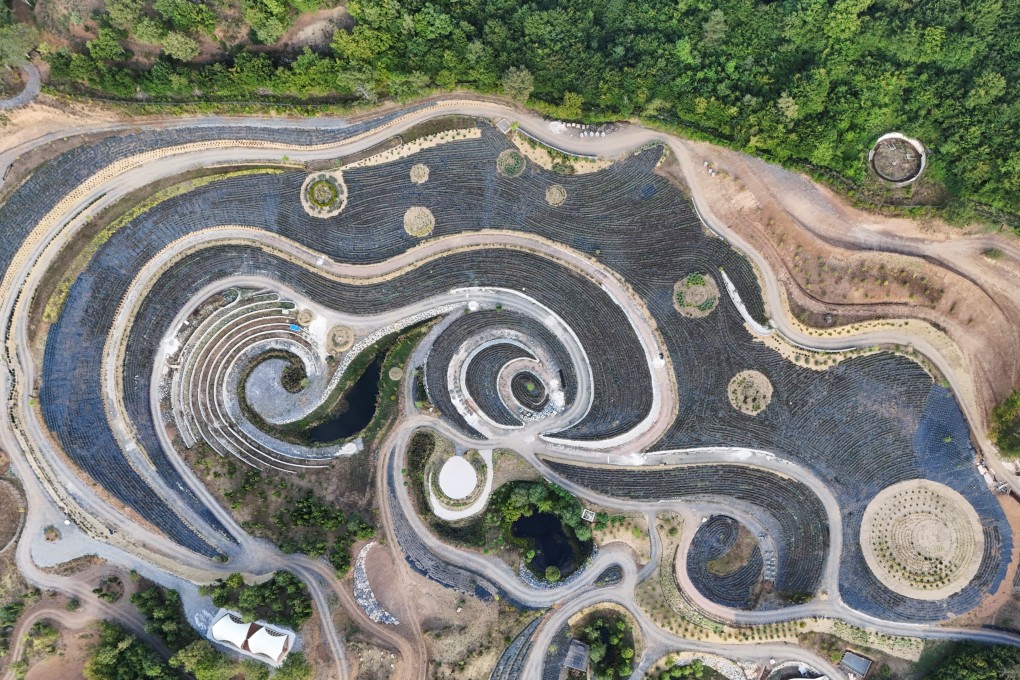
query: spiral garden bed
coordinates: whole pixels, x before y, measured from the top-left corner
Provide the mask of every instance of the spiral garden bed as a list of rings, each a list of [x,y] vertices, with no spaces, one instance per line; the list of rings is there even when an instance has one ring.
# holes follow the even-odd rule
[[[710,274],[698,273],[691,273],[676,283],[673,292],[674,307],[682,315],[689,318],[703,318],[709,316],[718,304],[720,292],[714,278]]]

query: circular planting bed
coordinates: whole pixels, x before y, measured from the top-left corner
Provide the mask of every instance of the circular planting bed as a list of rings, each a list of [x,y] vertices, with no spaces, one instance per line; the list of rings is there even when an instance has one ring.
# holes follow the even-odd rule
[[[302,185],[301,194],[302,205],[307,213],[313,216],[325,218],[334,216],[343,210],[347,201],[347,189],[340,171],[328,173],[316,173],[308,176]]]
[[[339,325],[334,327],[330,330],[329,337],[329,343],[331,352],[343,352],[349,350],[353,346],[355,339],[354,331],[348,327]]]
[[[526,161],[523,155],[517,151],[508,148],[500,153],[496,160],[497,170],[504,176],[513,178],[521,175],[525,169]]]
[[[923,171],[926,163],[926,153],[922,144],[917,140],[906,137],[899,133],[889,133],[879,138],[869,153],[869,162],[872,168],[881,179],[899,185],[909,184],[918,178]]]
[[[307,326],[313,321],[315,317],[314,312],[308,309],[301,309],[297,315],[297,323],[302,326]]]
[[[753,370],[745,370],[735,375],[729,383],[727,390],[730,403],[736,409],[745,414],[754,416],[760,413],[768,406],[771,401],[773,390],[772,384],[764,374]]]
[[[453,456],[446,460],[439,472],[438,479],[439,488],[445,496],[453,500],[461,500],[470,496],[478,482],[478,476],[474,467],[465,457]]]
[[[408,208],[404,216],[403,223],[405,232],[414,237],[418,238],[422,238],[431,234],[436,224],[435,218],[433,214],[429,209],[419,206]]]
[[[409,173],[411,182],[415,184],[424,184],[429,178],[430,170],[427,165],[419,163],[412,166]]]
[[[404,373],[403,369],[397,366],[393,366],[388,372],[388,376],[390,380],[395,382],[400,381],[403,377]]]
[[[545,196],[545,199],[548,204],[552,206],[559,206],[563,204],[567,197],[567,193],[564,187],[558,184],[554,184],[547,188]]]
[[[540,379],[532,373],[527,371],[523,371],[514,375],[511,380],[511,391],[515,399],[523,406],[533,411],[541,411],[549,401],[548,392]]]
[[[963,589],[974,577],[980,566],[984,545],[983,529],[977,512],[963,496],[947,486],[927,480],[918,479],[901,482],[884,489],[869,504],[863,515],[860,539],[865,559],[872,572],[882,583],[895,592],[908,597],[924,600],[941,600]]]
[[[714,278],[710,275],[702,273],[691,273],[675,284],[673,294],[674,308],[684,316],[691,318],[702,318],[708,316],[717,307],[719,299],[719,290]]]

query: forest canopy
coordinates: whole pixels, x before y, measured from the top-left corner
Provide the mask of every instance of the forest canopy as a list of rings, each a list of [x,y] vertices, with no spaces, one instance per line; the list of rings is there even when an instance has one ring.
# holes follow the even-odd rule
[[[346,4],[355,26],[335,31],[331,53],[305,52],[287,61],[240,47],[222,61],[200,66],[188,61],[214,19],[202,4],[158,0],[154,7],[137,0],[108,0],[109,15],[98,22],[123,39],[142,29],[154,36],[179,35],[149,67],[113,50],[105,33],[97,39],[95,54],[54,53],[54,77],[126,97],[266,97],[361,99],[416,97],[434,87],[466,87],[485,92],[503,91],[553,115],[608,119],[636,116],[785,163],[859,182],[866,176],[866,153],[879,135],[894,129],[921,140],[931,152],[926,177],[947,187],[953,209],[967,200],[1016,214],[1020,211],[1020,100],[1009,94],[1007,83],[1020,81],[1020,3],[991,0],[569,0],[542,3],[497,0],[352,0]],[[253,40],[271,43],[305,3],[242,2]]]

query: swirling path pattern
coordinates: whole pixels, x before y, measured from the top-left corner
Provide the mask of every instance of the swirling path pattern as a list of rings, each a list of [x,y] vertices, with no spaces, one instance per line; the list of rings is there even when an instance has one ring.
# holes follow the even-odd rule
[[[730,611],[751,607],[752,593],[767,573],[778,592],[806,600],[826,589],[833,601],[789,610],[871,618],[889,630],[936,634],[925,624],[970,610],[1003,582],[1014,544],[1005,514],[973,466],[967,424],[953,395],[907,358],[886,352],[852,359],[821,373],[793,364],[756,341],[727,295],[707,318],[684,318],[673,309],[673,285],[688,273],[725,271],[757,325],[769,322],[754,270],[743,256],[706,232],[683,194],[654,171],[663,151],[647,147],[590,176],[557,176],[528,164],[521,177],[507,178],[496,170],[496,157],[513,145],[495,128],[481,121],[482,135],[419,151],[411,157],[344,170],[349,200],[338,216],[313,219],[300,205],[303,168],[217,180],[155,205],[107,238],[74,282],[58,320],[48,330],[38,390],[42,419],[62,453],[89,480],[185,551],[164,547],[192,568],[215,573],[213,556],[256,570],[253,543],[184,468],[167,435],[167,408],[187,441],[200,441],[250,464],[293,469],[316,456],[255,430],[227,394],[262,348],[293,352],[314,377],[300,407],[307,411],[325,400],[340,371],[327,380],[326,354],[291,325],[290,307],[311,306],[354,330],[360,344],[333,357],[346,366],[361,346],[396,329],[433,318],[441,320],[422,347],[425,388],[440,417],[404,410],[402,423],[380,451],[383,521],[412,568],[446,585],[487,599],[498,593],[523,607],[546,608],[574,595],[573,608],[599,596],[629,606],[622,592],[644,576],[616,549],[600,550],[589,569],[555,589],[527,583],[496,559],[437,543],[410,510],[394,472],[410,429],[429,424],[464,447],[516,447],[552,479],[585,496],[644,510],[658,504],[723,509],[695,534],[683,566],[704,602]],[[22,310],[14,278],[46,242],[40,232],[84,217],[59,212],[92,191],[106,197],[98,178],[112,164],[155,169],[169,146],[225,161],[240,149],[265,162],[281,149],[327,158],[347,140],[369,139],[375,128],[424,114],[424,108],[399,111],[358,125],[301,129],[222,125],[122,134],[70,151],[40,168],[0,206],[4,304]],[[886,587],[867,567],[859,545],[863,509],[883,488],[913,478],[930,478],[960,493],[981,516],[983,550],[975,577],[957,592],[940,600],[913,600]],[[167,346],[185,316],[214,292],[265,288],[270,302],[253,314],[228,312],[198,330],[199,345],[174,384]],[[758,545],[745,565],[725,578],[710,575],[704,565],[727,551],[732,528],[749,517],[776,559],[772,574]],[[693,450],[710,457],[717,448],[771,452],[798,473],[731,459],[641,467],[634,451]],[[771,405],[755,418],[731,409],[725,385],[740,370],[760,370],[775,387]],[[503,674],[532,668],[531,637],[562,626],[566,609],[525,630],[498,667]],[[413,205],[427,206],[437,220],[431,238],[421,242],[404,232],[403,214]],[[20,366],[18,316],[7,319],[7,364]],[[621,577],[597,596],[592,578],[613,567]],[[544,199],[551,184],[562,185],[568,198],[554,207]],[[27,410],[14,427],[23,443],[35,416]],[[423,185],[408,181],[413,164],[433,169]],[[36,472],[61,465],[52,457],[32,459]],[[679,644],[671,635],[645,631],[660,645]],[[530,409],[518,373],[539,398]],[[257,333],[263,344],[244,346],[244,333]],[[315,569],[299,560],[298,572],[310,578]],[[330,643],[342,658],[342,644],[333,632]]]

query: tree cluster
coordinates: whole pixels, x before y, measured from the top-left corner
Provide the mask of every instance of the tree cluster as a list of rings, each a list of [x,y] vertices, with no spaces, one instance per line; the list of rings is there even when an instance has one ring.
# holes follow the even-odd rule
[[[146,619],[145,629],[148,633],[158,636],[172,649],[179,649],[198,639],[198,635],[187,620],[178,591],[166,589],[154,584],[150,584],[131,595],[130,599]]]
[[[994,440],[1001,453],[1006,457],[1015,458],[1020,457],[1020,390],[1013,390],[1011,394],[992,411],[991,433]]]
[[[1020,650],[1010,646],[984,646],[971,643],[964,643],[957,646],[927,678],[931,680],[1017,680],[1020,676]]]
[[[655,680],[682,680],[699,679],[704,677],[706,672],[706,668],[702,662],[696,659],[689,664],[678,666],[672,666],[662,671],[655,676]]]
[[[633,634],[625,616],[616,612],[603,611],[597,613],[588,619],[581,630],[574,633],[575,637],[589,646],[589,656],[591,675],[596,680],[615,680],[619,678],[629,678],[632,672],[632,661],[634,657]]]
[[[268,622],[295,628],[300,627],[312,615],[312,606],[311,597],[307,588],[296,576],[289,572],[280,571],[275,573],[269,581],[258,585],[250,586],[246,585],[241,574],[235,573],[209,586],[203,586],[200,590],[201,594],[211,596],[214,605],[239,612],[245,621],[264,620]]]
[[[99,638],[85,667],[84,674],[87,680],[176,680],[178,676],[159,655],[150,647],[136,638],[118,625],[105,621],[100,623]]]
[[[358,0],[347,3],[356,26],[334,33],[332,56],[308,52],[285,64],[265,56],[241,52],[230,62],[193,67],[162,58],[146,72],[129,75],[109,64],[118,51],[100,49],[93,55],[55,54],[56,76],[127,97],[139,89],[150,96],[267,96],[375,98],[382,94],[405,100],[434,87],[500,91],[562,117],[614,118],[639,116],[773,159],[862,182],[867,176],[866,152],[881,133],[896,129],[921,140],[931,150],[927,174],[954,196],[1015,213],[1020,209],[1020,100],[1007,94],[1007,83],[1020,79],[1020,5],[996,0],[909,3],[902,0],[805,0],[777,3],[731,0],[674,3],[667,0],[569,0],[539,5],[498,0]],[[315,0],[243,0],[244,14],[259,40],[269,43],[281,34],[287,16]],[[201,12],[170,11],[185,0],[159,0],[166,4],[165,27],[186,36],[205,27]],[[965,217],[968,203],[956,200],[949,206]]]

